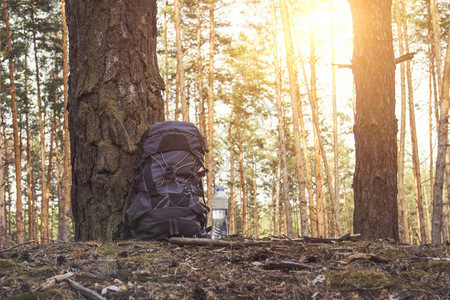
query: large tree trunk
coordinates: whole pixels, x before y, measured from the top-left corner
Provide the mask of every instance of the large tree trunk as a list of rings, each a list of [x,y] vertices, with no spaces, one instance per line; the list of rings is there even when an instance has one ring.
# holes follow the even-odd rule
[[[448,144],[448,122],[449,100],[450,76],[450,35],[448,35],[446,58],[445,59],[445,65],[440,87],[440,114],[439,123],[438,146],[438,151],[436,161],[436,170],[434,186],[433,212],[432,219],[432,244],[440,244],[441,242],[443,211],[442,212],[443,200],[443,190],[445,166],[445,160]]]
[[[354,46],[352,66],[356,89],[356,118],[354,128],[356,152],[356,166],[353,185],[355,202],[354,219],[354,233],[360,233],[365,239],[391,238],[398,241],[397,179],[397,121],[395,115],[395,69],[391,22],[391,10],[392,0],[367,1],[349,0],[353,18]]]
[[[156,56],[156,1],[140,0],[127,1],[87,0],[69,0],[67,4],[70,46],[69,109],[71,141],[72,171],[72,203],[76,240],[101,239],[109,239],[121,217],[123,205],[138,157],[136,145],[142,134],[151,124],[164,119],[161,92],[163,81],[159,74]]]

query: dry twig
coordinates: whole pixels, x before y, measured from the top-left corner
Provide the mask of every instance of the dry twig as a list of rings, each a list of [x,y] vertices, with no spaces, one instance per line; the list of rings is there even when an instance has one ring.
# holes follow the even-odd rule
[[[99,300],[107,300],[107,299],[94,291],[81,285],[70,279],[67,279],[67,280],[73,289],[79,292],[85,297],[88,299]]]
[[[3,253],[11,250],[23,245],[31,243],[35,241],[36,240],[30,240],[28,241],[27,241],[23,243],[21,243],[6,249],[0,250],[0,253]]]

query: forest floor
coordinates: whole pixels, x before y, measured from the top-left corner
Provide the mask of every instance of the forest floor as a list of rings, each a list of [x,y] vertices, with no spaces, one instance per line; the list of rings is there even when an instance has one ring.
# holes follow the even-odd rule
[[[174,240],[161,242],[132,240],[102,243],[98,242],[56,243],[41,245],[24,244],[13,248],[0,250],[0,299],[201,299],[450,299],[450,258],[449,245],[436,246],[426,245],[404,245],[387,241],[372,242],[347,240],[343,241],[303,239],[294,240],[279,239],[246,240],[236,237],[205,245],[177,245]]]

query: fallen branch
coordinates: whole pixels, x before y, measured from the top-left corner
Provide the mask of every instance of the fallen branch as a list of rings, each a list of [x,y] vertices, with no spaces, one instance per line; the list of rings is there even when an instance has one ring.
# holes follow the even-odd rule
[[[9,251],[18,247],[24,245],[34,242],[36,240],[30,240],[28,241],[27,241],[23,243],[21,243],[6,249],[0,250],[0,253],[3,253]]]
[[[70,272],[63,274],[54,276],[48,279],[36,289],[33,291],[43,290],[51,287],[57,283],[55,282],[60,282],[69,278],[76,274],[72,273],[74,272]]]
[[[94,291],[81,285],[70,279],[67,279],[67,280],[73,289],[79,292],[85,297],[88,299],[99,300],[107,300],[107,299]]]
[[[270,242],[264,241],[245,241],[239,242],[233,241],[219,240],[215,240],[203,238],[191,238],[177,237],[173,237],[167,240],[173,244],[181,246],[188,245],[203,246],[226,247],[242,247],[260,245],[265,245],[270,244]]]
[[[441,257],[443,258],[439,257],[413,257],[411,258],[415,260],[426,261],[449,261],[450,263],[450,257]]]
[[[269,260],[265,262],[254,262],[253,265],[260,266],[264,269],[268,270],[281,269],[301,270],[302,269],[316,269],[321,268],[315,264],[308,263],[304,263],[294,260],[281,260],[277,261]]]
[[[334,243],[346,241],[354,241],[358,240],[361,236],[360,234],[356,234],[350,235],[351,234],[347,234],[338,238],[326,238],[310,237],[304,236],[303,238],[305,242],[320,243]]]

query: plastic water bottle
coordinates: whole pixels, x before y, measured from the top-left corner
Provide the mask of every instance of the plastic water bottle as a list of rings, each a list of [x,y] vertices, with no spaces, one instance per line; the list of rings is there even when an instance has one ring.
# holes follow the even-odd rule
[[[224,186],[220,185],[216,185],[216,190],[212,197],[212,239],[219,239],[224,238],[228,236],[227,225],[228,196],[224,190]]]

